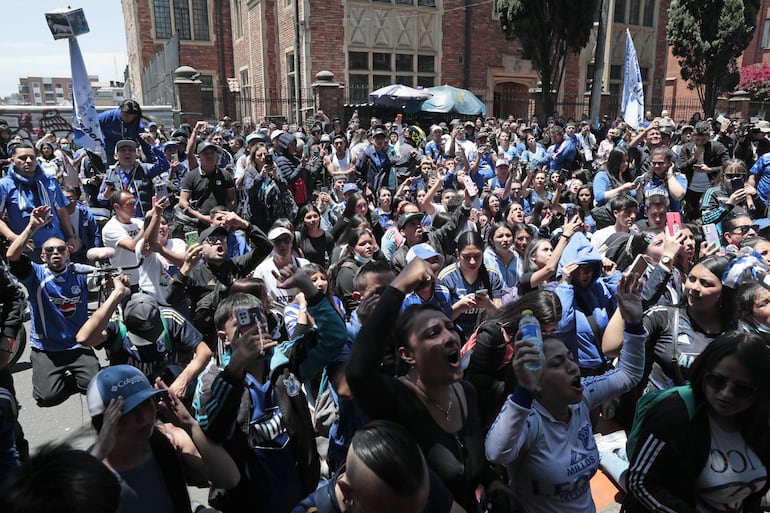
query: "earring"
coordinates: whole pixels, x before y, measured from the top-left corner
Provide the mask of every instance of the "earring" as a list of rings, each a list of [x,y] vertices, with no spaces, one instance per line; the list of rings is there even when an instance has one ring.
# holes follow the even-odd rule
[[[352,498],[346,497],[344,498],[343,499],[343,504],[347,506],[353,506],[354,502]]]

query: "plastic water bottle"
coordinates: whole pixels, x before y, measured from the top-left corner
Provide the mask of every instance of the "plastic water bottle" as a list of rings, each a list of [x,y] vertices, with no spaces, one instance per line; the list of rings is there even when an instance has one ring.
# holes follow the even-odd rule
[[[528,362],[524,364],[525,368],[530,371],[537,371],[542,368],[544,359],[543,352],[543,342],[540,325],[539,321],[534,317],[532,310],[524,310],[522,313],[523,315],[519,322],[518,329],[521,333],[522,339],[531,342],[539,351],[539,362]]]

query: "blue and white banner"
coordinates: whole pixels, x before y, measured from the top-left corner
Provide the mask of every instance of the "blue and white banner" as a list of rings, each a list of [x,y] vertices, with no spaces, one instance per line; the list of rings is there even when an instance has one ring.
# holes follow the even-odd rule
[[[627,124],[636,130],[638,130],[644,118],[644,90],[636,50],[629,30],[627,28],[624,69],[624,75],[622,101],[621,105],[623,118]]]
[[[73,106],[72,123],[75,143],[90,151],[99,155],[106,161],[106,153],[104,147],[104,139],[99,122],[95,106],[92,88],[81,52],[76,38],[72,36],[69,40],[73,95]]]

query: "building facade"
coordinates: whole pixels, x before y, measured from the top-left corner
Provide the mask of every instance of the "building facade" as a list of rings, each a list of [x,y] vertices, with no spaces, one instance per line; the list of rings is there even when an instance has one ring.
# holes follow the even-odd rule
[[[179,43],[171,46],[176,53],[173,60],[183,65],[193,66],[198,72],[204,102],[200,119],[215,120],[227,115],[232,115],[234,110],[234,96],[229,89],[227,79],[234,76],[230,0],[121,0],[126,32],[129,69],[129,96],[143,103],[150,89],[160,82],[164,87],[173,91],[173,69],[169,69],[161,63],[157,67],[157,59],[172,38]],[[151,74],[149,69],[161,69],[163,73]]]
[[[204,118],[221,117],[224,113],[248,122],[264,117],[303,122],[314,108],[313,84],[319,71],[330,71],[346,104],[366,103],[370,91],[392,83],[426,87],[447,84],[471,90],[486,103],[489,115],[527,117],[536,111],[537,74],[528,60],[524,59],[518,41],[506,41],[500,29],[495,2],[458,2],[451,0],[265,0],[123,0],[130,63],[136,98],[142,98],[142,86],[137,79],[173,36],[179,36],[178,64],[191,66],[200,72],[205,89],[210,89],[214,112],[204,112]],[[640,59],[647,97],[662,104],[665,81],[665,14],[670,0],[605,0],[610,6],[609,32],[603,43],[605,47],[604,111],[616,109],[622,82],[625,28],[631,29]],[[586,116],[596,44],[595,30],[591,42],[580,54],[569,57],[566,74],[557,101],[557,108],[575,118]],[[326,112],[331,116],[342,112]]]

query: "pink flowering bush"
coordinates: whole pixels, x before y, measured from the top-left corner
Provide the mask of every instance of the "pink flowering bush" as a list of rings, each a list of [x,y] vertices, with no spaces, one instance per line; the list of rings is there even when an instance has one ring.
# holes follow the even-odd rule
[[[770,64],[764,63],[759,63],[752,65],[741,67],[740,72],[740,81],[739,85],[740,89],[747,91],[751,99],[757,101],[766,101],[770,100]]]

